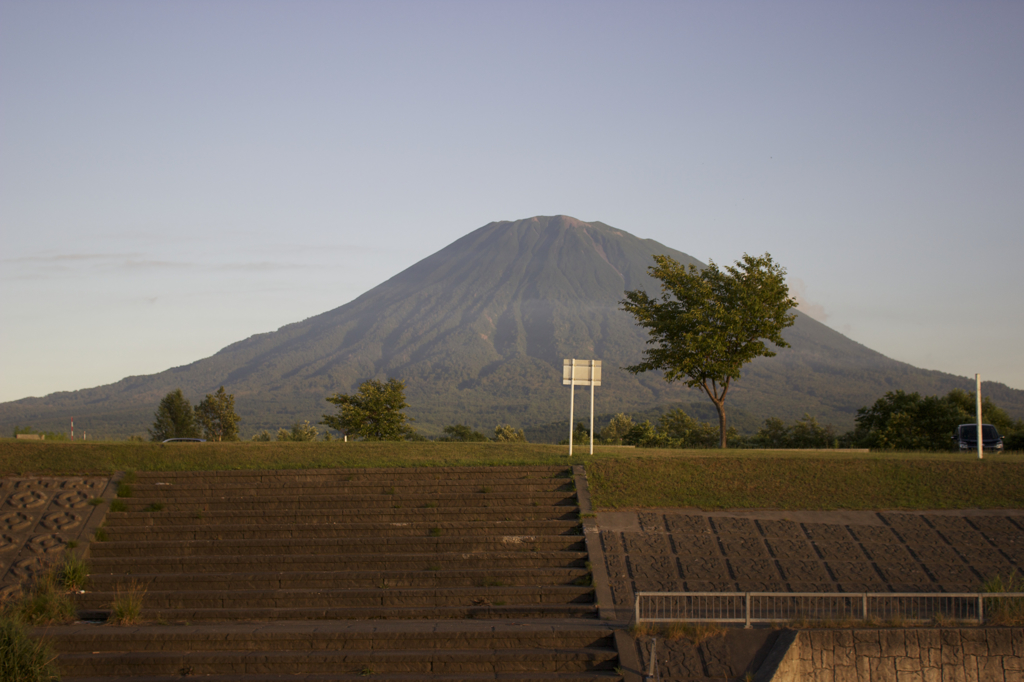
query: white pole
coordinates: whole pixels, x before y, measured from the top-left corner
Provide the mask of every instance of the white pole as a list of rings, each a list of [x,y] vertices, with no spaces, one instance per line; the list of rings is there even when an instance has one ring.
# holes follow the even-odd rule
[[[982,422],[982,412],[981,383],[980,374],[976,374],[976,405],[977,437],[977,444],[978,460],[983,459],[983,445]]]
[[[591,358],[590,365],[590,372],[591,388],[590,395],[591,399],[590,420],[590,455],[593,455],[594,427],[594,392],[595,388],[594,373],[594,360]]]
[[[570,417],[569,452],[569,456],[571,459],[573,448],[574,424],[573,425],[574,415],[574,395],[575,377],[574,373],[575,367],[575,359],[571,359],[570,380]]]

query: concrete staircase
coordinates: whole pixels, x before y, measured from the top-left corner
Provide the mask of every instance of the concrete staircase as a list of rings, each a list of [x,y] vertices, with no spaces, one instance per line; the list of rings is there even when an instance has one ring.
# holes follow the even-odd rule
[[[619,680],[613,632],[598,620],[572,470],[554,467],[483,467],[275,472],[192,472],[139,474],[125,511],[106,515],[106,540],[90,545],[91,586],[78,600],[82,616],[98,621],[106,619],[118,592],[133,583],[144,587],[142,626],[80,625],[50,628],[46,634],[60,653],[59,663],[65,680],[179,680],[184,677],[251,682],[288,679],[477,680]]]

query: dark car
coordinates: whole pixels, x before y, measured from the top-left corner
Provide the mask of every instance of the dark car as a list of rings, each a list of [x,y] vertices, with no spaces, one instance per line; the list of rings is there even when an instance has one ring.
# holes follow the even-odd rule
[[[976,451],[978,446],[977,424],[962,424],[957,427],[952,438],[956,447],[961,451]],[[988,424],[982,424],[982,445],[984,451],[1002,451],[1004,447],[1003,438],[998,432],[995,426]]]

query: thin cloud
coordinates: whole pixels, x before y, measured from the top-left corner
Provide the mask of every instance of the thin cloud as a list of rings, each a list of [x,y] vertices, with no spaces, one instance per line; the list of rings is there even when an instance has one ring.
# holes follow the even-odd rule
[[[805,314],[818,321],[824,323],[828,320],[829,316],[823,305],[808,300],[806,293],[806,285],[801,278],[790,278],[788,282],[790,293],[797,302],[799,310]]]

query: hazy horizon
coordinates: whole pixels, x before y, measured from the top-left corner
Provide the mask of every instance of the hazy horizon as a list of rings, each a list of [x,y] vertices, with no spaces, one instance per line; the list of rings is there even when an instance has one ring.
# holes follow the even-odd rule
[[[194,362],[240,340],[338,307],[476,228],[493,221],[561,214],[605,223],[720,265],[767,251],[786,268],[803,311],[870,349],[917,366],[1024,388],[1018,255],[1024,246],[1024,127],[1018,122],[1024,103],[1024,4],[1011,2],[805,3],[416,2],[22,3],[0,0],[0,377],[0,402],[95,386]]]

